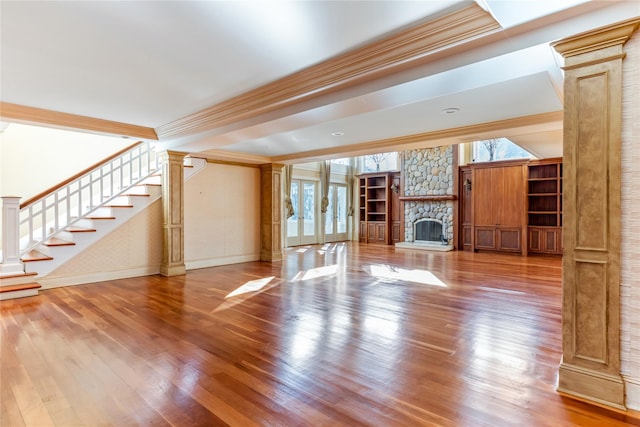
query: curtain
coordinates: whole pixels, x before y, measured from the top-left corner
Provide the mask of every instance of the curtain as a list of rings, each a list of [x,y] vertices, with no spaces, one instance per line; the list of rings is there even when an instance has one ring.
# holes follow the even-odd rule
[[[292,217],[295,213],[291,198],[291,189],[293,170],[293,165],[286,165],[284,168],[284,177],[285,195],[285,199],[284,201],[285,205],[286,219]]]
[[[348,205],[347,210],[347,216],[353,216],[354,212],[355,198],[354,190],[355,182],[354,184],[356,167],[355,164],[355,158],[351,158],[347,167],[347,201]]]
[[[330,183],[331,165],[331,160],[320,161],[320,177],[322,189],[321,211],[323,214],[327,212],[329,201],[328,196]]]

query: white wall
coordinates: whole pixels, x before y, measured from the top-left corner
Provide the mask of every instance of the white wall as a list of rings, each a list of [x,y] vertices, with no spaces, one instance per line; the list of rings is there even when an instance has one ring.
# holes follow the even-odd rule
[[[190,269],[257,260],[260,256],[260,169],[256,168],[214,163],[209,163],[206,168],[186,182],[184,200],[185,226],[184,230],[185,240],[185,268]]]
[[[622,215],[621,224],[622,228],[621,245],[621,343],[622,372],[626,388],[626,405],[631,409],[640,410],[640,189],[638,185],[640,179],[640,33],[636,32],[632,39],[624,46],[627,56],[623,61],[623,101],[622,114],[623,118],[622,139],[622,196],[621,205]]]
[[[12,123],[0,132],[0,196],[20,196],[22,202],[46,190],[129,145],[135,141],[117,138]],[[0,243],[2,238],[0,233]]]
[[[0,196],[21,196],[23,201],[49,188],[135,142],[132,140],[40,127],[15,124],[10,124],[0,135]]]

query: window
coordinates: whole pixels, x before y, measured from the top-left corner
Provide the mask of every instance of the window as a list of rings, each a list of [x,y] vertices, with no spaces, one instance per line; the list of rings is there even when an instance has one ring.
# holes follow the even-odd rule
[[[536,158],[532,154],[522,148],[506,138],[498,138],[489,140],[475,141],[473,144],[473,162],[480,162],[511,159],[532,158]]]
[[[386,153],[380,153],[363,156],[361,158],[361,172],[366,172],[389,171],[398,169],[398,152],[388,152]]]

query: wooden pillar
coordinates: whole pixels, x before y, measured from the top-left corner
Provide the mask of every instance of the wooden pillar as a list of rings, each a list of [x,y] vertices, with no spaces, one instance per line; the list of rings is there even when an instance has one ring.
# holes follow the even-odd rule
[[[563,218],[563,357],[559,372],[558,391],[618,408],[624,408],[625,400],[624,384],[620,372],[620,228],[622,64],[625,55],[622,47],[640,25],[640,18],[627,21],[564,39],[552,45],[565,59],[564,107]]]
[[[20,238],[19,227],[20,197],[6,196],[2,198],[2,252],[0,260],[0,276],[5,275],[19,274],[24,273],[24,267],[20,258],[19,242]]]
[[[184,253],[184,171],[183,166],[185,153],[166,151],[158,154],[162,165],[162,193],[163,215],[163,255],[160,273],[164,276],[173,276],[185,274]]]
[[[261,200],[260,229],[261,235],[260,242],[261,248],[260,257],[261,261],[282,261],[282,172],[284,165],[280,164],[267,164],[261,166]]]

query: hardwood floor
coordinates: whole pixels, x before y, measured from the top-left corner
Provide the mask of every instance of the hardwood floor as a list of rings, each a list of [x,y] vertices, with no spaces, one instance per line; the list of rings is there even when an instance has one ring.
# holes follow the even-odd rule
[[[169,278],[152,276],[47,290],[39,296],[1,302],[1,426],[134,426],[138,425],[205,426],[227,425],[242,426],[613,426],[640,425],[637,413],[625,414],[595,407],[557,394],[554,389],[561,352],[561,259],[459,252],[445,253],[399,250],[384,246],[339,243],[289,249],[282,263],[249,263],[190,271],[184,276]]]

